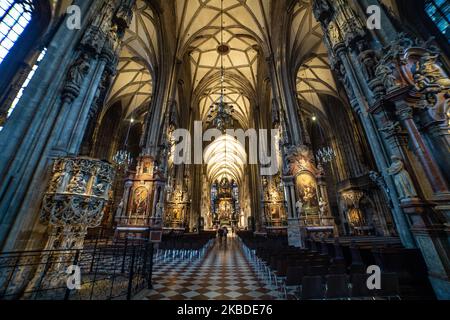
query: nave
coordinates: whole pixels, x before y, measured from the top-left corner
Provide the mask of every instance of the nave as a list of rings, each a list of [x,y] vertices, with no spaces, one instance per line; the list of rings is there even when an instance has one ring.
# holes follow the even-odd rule
[[[229,236],[226,242],[215,239],[211,249],[204,257],[196,260],[167,259],[163,259],[155,265],[155,271],[153,281],[153,291],[141,293],[149,300],[271,300],[280,298],[280,292],[272,285],[267,284],[259,279],[247,257],[243,254],[242,244],[236,236]]]
[[[361,277],[372,264],[399,281],[400,297],[434,297],[441,300],[450,299],[450,48],[448,39],[450,2],[440,0],[211,0],[0,0],[0,299],[130,299],[150,284],[155,271],[155,288],[149,299],[268,299],[281,297],[293,274],[294,290],[310,281],[319,291],[314,297],[324,298],[330,277],[338,273],[345,296],[350,293],[354,273]],[[238,231],[246,246],[231,237],[226,248],[217,244],[203,257],[210,239],[223,227]],[[82,271],[78,290],[66,285],[67,268]],[[153,244],[159,243],[167,259],[152,269]],[[373,30],[366,13],[375,7],[380,26]],[[333,245],[343,249],[345,266],[332,266],[339,257]],[[169,252],[182,260],[167,261]],[[256,287],[247,291],[246,280]],[[301,268],[290,274],[289,267]]]

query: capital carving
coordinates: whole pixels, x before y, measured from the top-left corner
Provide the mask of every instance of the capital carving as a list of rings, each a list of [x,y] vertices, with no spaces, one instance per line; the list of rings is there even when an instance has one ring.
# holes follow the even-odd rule
[[[408,106],[402,106],[397,109],[396,114],[398,117],[400,121],[402,121],[409,120],[413,118],[413,108]]]
[[[396,122],[388,121],[385,126],[378,131],[382,132],[388,137],[394,136],[401,132],[401,127],[399,123],[400,122]]]

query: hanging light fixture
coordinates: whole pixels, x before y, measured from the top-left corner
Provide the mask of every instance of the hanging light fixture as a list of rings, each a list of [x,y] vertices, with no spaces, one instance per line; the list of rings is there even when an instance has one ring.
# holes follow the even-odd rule
[[[331,147],[327,146],[329,147],[324,147],[318,150],[316,154],[316,159],[319,164],[321,164],[328,163],[333,161],[336,155],[334,151]]]
[[[128,150],[128,143],[130,131],[132,126],[134,122],[134,119],[132,118],[129,123],[128,129],[123,149],[117,151],[113,158],[114,163],[115,163],[120,167],[128,168],[131,165],[132,161],[131,153]]]
[[[312,118],[313,123],[318,125],[319,133],[320,131],[321,148],[316,152],[315,156],[317,163],[321,165],[332,162],[336,156],[335,152],[332,147],[328,146],[327,147],[322,129],[318,123],[318,117],[314,114]],[[312,93],[312,98],[315,103],[315,95],[316,94]]]
[[[223,34],[224,30],[223,9],[223,0],[221,0],[221,43],[218,47],[217,50],[221,57],[221,90],[219,102],[215,103],[210,109],[215,109],[215,117],[213,121],[213,125],[218,129],[223,132],[228,128],[232,126],[233,122],[232,113],[234,112],[233,107],[225,101],[225,97],[224,93],[225,89],[224,87],[225,75],[225,70],[223,60],[224,55],[227,55],[230,51],[229,46],[224,43],[224,39]]]
[[[126,171],[131,164],[132,164],[133,160],[131,154],[128,150],[128,145],[129,137],[132,125],[134,124],[134,120],[132,117],[129,122],[127,133],[124,144],[123,149],[117,151],[113,158],[114,163],[121,168],[124,168]],[[139,83],[130,104],[132,107],[133,103],[137,100],[137,95],[140,89],[140,85],[142,82],[144,74],[144,69],[143,71],[142,69]]]

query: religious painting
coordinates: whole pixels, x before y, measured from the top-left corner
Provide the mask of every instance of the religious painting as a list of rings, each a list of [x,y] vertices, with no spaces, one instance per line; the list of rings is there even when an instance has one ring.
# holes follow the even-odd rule
[[[271,214],[272,221],[273,220],[279,220],[281,218],[280,215],[280,208],[276,206],[272,206],[270,210]]]
[[[317,185],[316,178],[309,173],[301,173],[296,179],[296,184],[299,195],[303,203],[303,208],[306,210],[316,208],[318,208]]]
[[[182,220],[182,209],[178,207],[177,207],[173,209],[173,220],[179,221]]]
[[[354,227],[364,226],[364,221],[361,210],[356,208],[353,208],[348,211],[348,217],[350,224]]]
[[[147,188],[143,187],[139,187],[134,191],[133,196],[133,209],[132,213],[135,215],[139,216],[143,216],[146,214],[147,210],[147,202],[148,192]]]

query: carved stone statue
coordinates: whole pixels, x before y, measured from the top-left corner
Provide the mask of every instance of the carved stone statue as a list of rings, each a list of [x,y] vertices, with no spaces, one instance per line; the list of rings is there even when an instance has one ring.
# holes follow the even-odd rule
[[[124,201],[122,198],[117,208],[116,213],[116,217],[121,217],[124,209]]]
[[[390,175],[394,177],[395,186],[399,194],[401,200],[405,199],[416,198],[417,197],[417,193],[414,187],[413,183],[409,174],[404,167],[404,164],[400,157],[395,155],[391,157],[392,161],[393,161],[391,165],[387,170]]]
[[[159,202],[158,202],[156,206],[156,213],[155,217],[161,219],[163,215],[164,207],[163,203]]]
[[[321,217],[324,217],[326,215],[327,209],[327,202],[321,197],[319,200],[319,212]]]
[[[382,82],[387,92],[391,92],[399,87],[396,82],[396,78],[393,71],[386,63],[382,61],[378,66],[375,73],[377,78]]]
[[[113,50],[115,50],[119,44],[119,36],[118,31],[119,33],[118,26],[115,24],[113,24],[109,30],[106,38],[108,46]]]
[[[295,208],[296,206],[297,215],[300,217],[302,213],[303,209],[303,203],[300,198],[296,203]]]
[[[62,181],[63,181],[65,176],[65,172],[60,171],[56,171],[58,172],[55,172],[52,178],[50,183],[49,190],[47,190],[51,193],[56,193],[61,186]]]
[[[443,89],[450,89],[450,79],[443,74],[442,70],[438,67],[437,63],[438,55],[432,55],[429,53],[425,53],[420,59],[417,63],[416,68],[415,78],[416,82],[421,80],[425,82],[421,86],[419,83],[419,87],[430,85],[434,84],[439,86]]]
[[[365,43],[363,41],[359,41],[361,42],[358,42],[358,48],[360,53],[358,58],[361,65],[364,73],[368,80],[371,80],[375,78],[376,68],[379,61],[379,59],[376,52],[375,51],[370,49],[366,49]]]
[[[87,186],[87,183],[84,176],[82,172],[78,172],[72,179],[70,183],[68,188],[70,192],[76,193],[79,194],[85,194]]]
[[[342,40],[339,28],[337,26],[334,22],[331,22],[329,25],[328,31],[330,39],[330,41],[332,45],[336,45],[338,43]]]
[[[313,12],[316,19],[320,21],[320,20],[325,19],[329,16],[331,15],[331,8],[327,0],[317,0],[313,2]]]
[[[90,68],[89,57],[88,55],[84,53],[73,63],[68,72],[67,79],[67,84],[72,86],[81,87],[84,78],[88,73]]]

